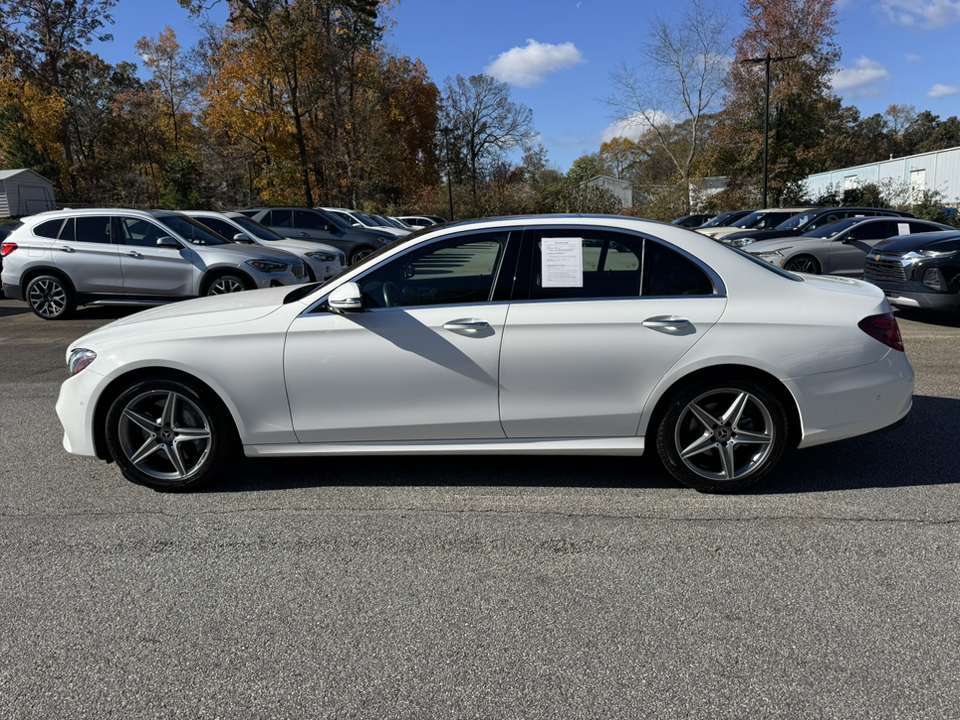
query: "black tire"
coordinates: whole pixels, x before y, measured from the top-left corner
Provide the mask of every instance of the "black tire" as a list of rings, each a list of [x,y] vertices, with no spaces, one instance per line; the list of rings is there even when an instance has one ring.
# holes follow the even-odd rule
[[[40,317],[46,320],[57,320],[69,318],[75,312],[77,305],[75,296],[71,287],[60,277],[53,275],[41,275],[34,278],[26,285],[25,298],[31,310]]]
[[[135,381],[112,402],[107,412],[105,434],[108,449],[124,476],[130,481],[160,490],[178,490],[197,487],[228,469],[239,453],[239,443],[233,422],[221,404],[204,389],[190,382],[159,377],[150,377]]]
[[[783,266],[783,269],[791,272],[795,272],[811,274],[820,274],[822,271],[820,264],[816,259],[808,255],[801,255],[789,259]]]
[[[786,447],[788,439],[788,424],[786,414],[780,401],[767,387],[749,380],[734,378],[727,380],[712,380],[701,382],[679,391],[670,401],[656,434],[657,451],[667,471],[681,482],[701,492],[714,493],[733,492],[747,487],[762,479],[776,466]]]
[[[209,282],[205,294],[209,296],[243,291],[249,289],[249,284],[247,280],[241,276],[236,274],[225,274],[216,277]]]
[[[367,246],[363,246],[354,249],[350,254],[349,263],[352,266],[375,252],[374,248]]]

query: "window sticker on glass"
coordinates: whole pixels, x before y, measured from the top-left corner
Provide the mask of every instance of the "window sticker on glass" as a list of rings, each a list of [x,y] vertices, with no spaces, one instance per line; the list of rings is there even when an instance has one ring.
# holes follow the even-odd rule
[[[909,223],[897,223],[897,231],[898,235],[906,235],[910,233]]]
[[[583,287],[583,269],[582,238],[542,238],[541,242],[542,278],[542,287]]]

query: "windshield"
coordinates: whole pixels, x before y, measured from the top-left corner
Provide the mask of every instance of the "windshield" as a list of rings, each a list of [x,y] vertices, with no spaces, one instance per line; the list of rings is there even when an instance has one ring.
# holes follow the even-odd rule
[[[836,221],[808,231],[802,234],[802,237],[809,237],[823,239],[829,238],[845,231],[852,226],[860,223],[864,221],[863,217],[851,218]]]
[[[721,227],[726,226],[731,217],[737,216],[738,212],[728,212],[718,215],[700,226],[700,228]]]
[[[769,211],[765,210],[760,210],[749,214],[737,221],[731,223],[730,227],[747,228],[752,228],[756,222],[760,222]]]
[[[193,219],[182,215],[161,215],[156,217],[156,220],[192,244],[197,245],[212,246],[230,244],[230,241]]]
[[[348,223],[334,213],[324,211],[319,209],[312,210],[326,220],[329,224],[334,225],[342,230],[352,228],[352,223]]]
[[[816,211],[808,211],[799,213],[788,219],[776,226],[776,230],[795,230],[805,225],[812,220],[817,213]]]
[[[240,226],[248,233],[259,239],[270,241],[284,240],[283,237],[266,226],[246,216],[242,215],[230,218],[236,224]]]

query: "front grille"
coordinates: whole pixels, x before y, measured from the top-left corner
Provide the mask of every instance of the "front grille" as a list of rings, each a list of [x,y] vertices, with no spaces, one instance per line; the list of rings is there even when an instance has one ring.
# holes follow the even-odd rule
[[[904,267],[899,260],[880,257],[878,258],[868,258],[865,263],[864,272],[865,279],[872,282],[881,282],[902,284],[906,283],[906,275]]]
[[[305,270],[304,266],[302,262],[296,262],[291,264],[291,271],[294,277],[298,279],[302,279],[305,274]]]

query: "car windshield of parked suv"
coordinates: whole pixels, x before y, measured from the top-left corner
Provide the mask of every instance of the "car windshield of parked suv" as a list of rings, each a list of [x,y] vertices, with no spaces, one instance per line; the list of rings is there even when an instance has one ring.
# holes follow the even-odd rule
[[[805,211],[797,214],[788,219],[776,226],[776,230],[795,230],[805,225],[813,219],[818,213],[818,211]]]
[[[232,221],[243,228],[246,232],[261,240],[272,241],[284,240],[283,237],[266,226],[245,216],[239,216],[237,217],[230,217]]]
[[[748,228],[752,228],[753,224],[760,221],[763,217],[769,213],[769,211],[763,210],[751,213],[737,221],[733,222],[729,227]]]
[[[230,241],[191,218],[179,215],[162,215],[155,218],[159,222],[175,232],[181,237],[191,243],[197,245],[212,246],[230,244]]]
[[[697,229],[701,229],[715,227],[723,227],[727,226],[727,222],[730,217],[736,214],[736,210],[732,212],[723,213],[709,220]]]
[[[329,224],[334,225],[342,230],[350,229],[353,227],[352,223],[347,222],[334,213],[324,211],[318,209],[314,209],[313,212],[321,218],[326,220]]]
[[[801,237],[808,237],[822,239],[830,238],[840,233],[845,231],[852,226],[864,221],[865,217],[856,217],[854,218],[848,218],[815,228],[802,234]]]

